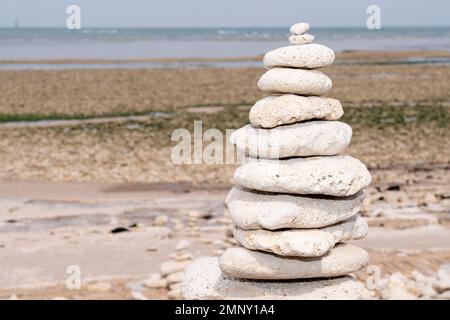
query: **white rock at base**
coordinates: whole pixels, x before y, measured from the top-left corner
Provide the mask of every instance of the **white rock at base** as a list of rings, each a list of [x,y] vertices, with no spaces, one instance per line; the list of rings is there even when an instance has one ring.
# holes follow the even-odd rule
[[[328,66],[332,64],[335,58],[335,54],[333,50],[321,44],[306,44],[304,45],[294,45],[282,47],[268,52],[265,55],[263,60],[265,68],[275,68],[273,67],[290,68],[314,69]],[[302,37],[301,35],[296,37]]]
[[[245,230],[237,228],[234,229],[234,237],[239,244],[248,249],[268,252],[283,256],[316,257],[324,255],[338,243],[342,243],[351,239],[357,240],[367,236],[368,227],[367,223],[362,217],[353,217],[353,218],[332,226],[326,227],[322,229],[291,229],[279,231],[257,230]]]
[[[323,97],[307,97],[289,94],[278,96],[269,96],[258,101],[251,109],[249,115],[249,120],[254,127],[272,128],[280,125],[289,124],[302,121],[315,119],[322,120],[338,120],[344,113],[340,102],[335,99]]]
[[[252,159],[238,168],[235,172],[234,177],[235,182],[243,187],[255,190],[272,192],[302,194],[318,194],[343,197],[353,195],[363,188],[369,185],[371,181],[371,176],[364,164],[360,161],[350,156],[344,155],[325,157],[296,158],[285,160]]]
[[[258,281],[237,279],[226,275],[220,269],[217,257],[204,257],[196,260],[187,267],[183,277],[181,289],[181,294],[184,299],[195,300],[202,300],[206,299],[223,300],[237,299],[242,300],[252,299],[271,300],[275,299],[292,300],[327,299],[329,300],[344,299],[359,299],[362,292],[363,286],[351,277],[347,276],[336,278],[320,280],[313,280],[291,281],[284,282],[278,281]]]
[[[313,42],[315,38],[313,35],[307,34],[303,34],[301,35],[291,35],[289,38],[289,42],[294,45],[299,45],[308,44]]]
[[[262,75],[257,84],[257,87],[262,91],[274,93],[287,93],[303,95],[310,95],[319,96],[328,92],[332,87],[332,82],[330,78],[321,72],[316,70],[307,70],[287,68],[274,68],[267,71]]]
[[[268,129],[257,128],[247,125],[233,132],[230,138],[231,143],[235,145],[240,152],[244,152],[253,157],[278,159],[279,158],[315,156],[335,155],[344,151],[350,143],[352,135],[352,130],[350,126],[342,122],[336,121],[311,121],[304,123],[300,123]]]
[[[329,251],[326,255],[319,257],[284,257],[262,252],[249,250],[242,247],[238,247],[227,249],[222,255],[219,260],[220,267],[223,272],[230,276],[238,278],[261,280],[282,280],[335,277],[345,275],[357,271],[363,267],[368,263],[369,259],[367,252],[360,248],[349,244],[343,244],[337,246]]]
[[[290,29],[290,33],[294,35],[299,35],[303,34],[308,31],[309,31],[310,27],[308,23],[297,23],[293,25],[292,25]]]
[[[355,216],[361,209],[362,203],[364,199],[364,192],[360,192],[350,197],[344,197],[306,196],[259,192],[250,190],[235,186],[230,191],[225,200],[227,206],[234,224],[243,229],[267,229],[272,230],[286,228],[319,228],[331,225]]]

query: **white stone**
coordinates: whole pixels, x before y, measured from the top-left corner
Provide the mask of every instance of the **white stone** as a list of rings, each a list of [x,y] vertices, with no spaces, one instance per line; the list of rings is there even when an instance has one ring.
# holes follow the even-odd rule
[[[181,294],[184,299],[195,300],[204,300],[208,299],[221,300],[246,300],[250,299],[271,300],[275,299],[290,300],[295,300],[326,299],[330,300],[343,299],[359,299],[362,292],[363,286],[351,277],[347,276],[337,278],[318,280],[301,280],[284,282],[276,281],[258,281],[239,279],[227,276],[220,269],[217,257],[204,257],[196,260],[187,267],[183,277],[181,289]]]
[[[231,143],[235,144],[239,152],[244,152],[252,157],[269,158],[277,159],[278,158],[299,157],[314,156],[335,155],[343,152],[350,143],[352,135],[352,128],[343,122],[335,121],[310,121],[312,122],[299,123],[286,126],[282,126],[271,129],[254,128],[250,125],[245,126],[232,133],[230,139]]]
[[[169,274],[183,271],[187,265],[192,261],[190,260],[179,261],[167,260],[160,265],[160,272],[162,276],[165,276]]]
[[[303,34],[301,35],[291,35],[289,38],[289,42],[294,45],[301,45],[308,44],[313,42],[315,38],[313,35],[307,34]]]
[[[260,100],[251,108],[249,116],[250,123],[255,127],[272,128],[281,125],[290,124],[302,121],[315,119],[322,120],[337,120],[341,118],[344,113],[340,102],[336,99],[321,97],[307,97],[289,94],[278,96],[270,96]]]
[[[282,280],[314,278],[335,277],[344,275],[359,270],[367,264],[369,259],[367,252],[360,248],[349,244],[343,244],[337,246],[321,257],[284,257],[262,252],[249,250],[242,247],[238,247],[227,249],[220,258],[219,262],[221,270],[228,275],[234,277],[239,278],[261,280]]]
[[[332,87],[332,82],[330,78],[321,72],[316,70],[309,70],[286,68],[274,68],[265,72],[258,81],[257,85],[260,90],[273,93],[289,93],[303,95],[313,95],[318,96],[323,95],[329,91]]]
[[[322,229],[291,229],[279,231],[257,230],[246,230],[235,228],[234,233],[234,237],[239,244],[248,249],[268,252],[283,256],[316,257],[324,255],[338,243],[342,243],[351,239],[357,240],[366,236],[368,228],[366,221],[360,217],[353,217],[353,218],[332,226],[326,227]]]
[[[167,282],[166,279],[162,279],[160,273],[151,273],[147,278],[143,280],[143,285],[149,288],[164,288],[167,286]]]
[[[335,59],[335,55],[333,50],[321,44],[307,44],[303,45],[296,45],[286,46],[267,52],[264,57],[264,66],[267,68],[281,67],[282,68],[291,68],[314,69],[331,65]]]
[[[182,240],[181,240],[177,243],[175,247],[175,251],[181,251],[189,248],[190,246],[190,242],[188,240],[184,239]]]
[[[309,31],[310,27],[308,23],[297,23],[293,25],[292,25],[290,29],[290,33],[294,35],[299,35],[303,34],[308,31]]]
[[[318,194],[343,197],[353,195],[363,188],[369,185],[371,181],[371,176],[364,164],[358,160],[350,156],[342,155],[327,157],[296,158],[285,160],[269,160],[265,159],[261,160],[252,160],[239,167],[235,172],[234,177],[235,182],[243,187],[255,190],[272,192],[302,194]]]
[[[352,196],[339,198],[335,197],[293,195],[272,193],[259,192],[241,188],[242,187],[233,187],[227,196],[225,201],[227,205],[234,224],[243,229],[260,229],[260,228],[272,230],[286,228],[319,228],[331,225],[347,219],[354,216],[361,210],[361,206],[364,199],[364,192],[360,192]]]
[[[182,278],[183,272],[178,272],[170,274],[169,274],[166,279],[167,283],[169,286],[175,283],[179,283],[180,282]]]

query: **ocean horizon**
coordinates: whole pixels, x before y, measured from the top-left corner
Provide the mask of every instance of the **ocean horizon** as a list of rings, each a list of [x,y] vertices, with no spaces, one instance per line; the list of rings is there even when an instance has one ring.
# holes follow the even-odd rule
[[[63,28],[0,28],[0,59],[132,59],[155,58],[224,58],[261,55],[277,46],[288,45],[288,28],[274,28],[83,28],[79,30],[70,30]],[[315,42],[326,45],[336,51],[355,50],[450,50],[450,27],[394,27],[377,30],[369,30],[365,28],[341,27],[318,27],[309,32],[315,36]]]

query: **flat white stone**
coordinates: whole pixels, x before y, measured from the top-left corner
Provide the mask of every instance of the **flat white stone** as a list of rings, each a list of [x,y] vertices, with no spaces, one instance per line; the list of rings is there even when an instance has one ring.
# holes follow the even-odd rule
[[[360,161],[350,156],[344,155],[333,156],[286,159],[288,160],[251,159],[236,170],[234,175],[234,179],[236,183],[246,188],[261,191],[300,194],[317,194],[343,197],[353,195],[371,183],[371,177],[365,165]]]
[[[345,275],[357,271],[366,265],[369,261],[369,257],[366,251],[358,247],[347,244],[343,244],[337,246],[321,257],[284,257],[262,252],[249,250],[242,247],[238,247],[227,249],[222,255],[219,260],[221,270],[228,275],[236,278],[266,280],[281,280],[335,277]]]
[[[183,276],[181,290],[181,294],[184,299],[195,300],[205,300],[209,299],[218,300],[246,300],[250,299],[269,300],[307,300],[326,299],[330,300],[355,299],[360,299],[363,289],[363,285],[350,276],[345,276],[331,279],[313,280],[279,281],[260,281],[239,279],[228,276],[221,271],[217,257],[204,257],[196,260],[187,267]]]
[[[352,135],[352,130],[350,126],[342,122],[336,121],[310,121],[312,122],[299,123],[286,126],[282,126],[271,129],[254,128],[249,124],[233,132],[230,138],[231,143],[235,144],[238,150],[247,154],[252,157],[269,158],[275,159],[282,158],[295,157],[316,156],[335,155],[344,151],[350,143]]]
[[[273,230],[287,228],[319,228],[331,225],[350,218],[356,215],[361,209],[362,203],[364,199],[364,192],[359,192],[353,196],[343,197],[307,196],[259,192],[247,189],[236,186],[231,189],[227,196],[225,201],[234,224],[242,229],[264,229]]]
[[[279,93],[289,93],[303,95],[312,95],[319,96],[328,92],[332,87],[332,82],[330,78],[321,72],[316,70],[309,70],[285,68],[273,68],[264,73],[259,80],[257,85],[259,89],[266,92]]]
[[[264,57],[264,64],[266,68],[282,67],[287,68],[292,68],[315,69],[331,65],[335,59],[335,55],[333,50],[321,44],[307,44],[303,45],[296,45],[286,46],[267,52]]]
[[[249,116],[250,123],[255,127],[272,128],[281,125],[290,124],[303,121],[315,119],[322,120],[337,120],[341,118],[344,113],[340,102],[335,99],[323,97],[307,97],[289,94],[278,96],[270,96],[260,100],[251,108]]]
[[[297,23],[293,25],[292,25],[290,29],[290,33],[294,35],[299,35],[303,34],[308,31],[309,31],[310,27],[308,23]]]
[[[308,44],[313,42],[315,37],[313,35],[307,34],[303,34],[301,35],[291,35],[289,38],[289,42],[294,45],[299,45]]]
[[[283,256],[310,257],[316,257],[324,255],[338,243],[345,242],[352,239],[356,240],[367,236],[368,227],[366,221],[360,217],[355,217],[338,224],[320,229],[293,229],[277,231],[259,230],[246,230],[234,228],[233,232],[235,240],[241,245],[248,249],[268,252]]]

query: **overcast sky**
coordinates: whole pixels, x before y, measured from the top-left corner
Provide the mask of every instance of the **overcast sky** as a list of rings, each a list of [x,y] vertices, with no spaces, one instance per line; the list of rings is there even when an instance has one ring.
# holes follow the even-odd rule
[[[0,0],[0,27],[12,26],[16,17],[21,26],[52,27],[65,27],[66,16],[66,7],[72,3],[81,6],[83,27],[238,27],[247,26],[264,27],[279,26],[285,27],[295,22],[305,21],[316,27],[325,26],[356,26],[365,27],[367,18],[366,9],[368,5],[375,4],[381,7],[382,26],[450,26],[450,0],[310,0],[306,1],[292,0],[128,0],[71,0]]]

